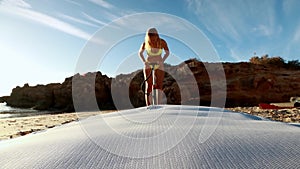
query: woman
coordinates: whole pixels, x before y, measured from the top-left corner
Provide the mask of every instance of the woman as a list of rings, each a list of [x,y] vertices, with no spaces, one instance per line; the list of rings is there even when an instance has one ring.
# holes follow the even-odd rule
[[[145,66],[144,69],[144,74],[145,80],[151,73],[151,69],[149,63],[156,63],[160,66],[155,71],[156,80],[156,84],[155,88],[161,90],[163,89],[164,69],[164,62],[167,58],[169,55],[169,50],[166,41],[160,38],[158,33],[156,29],[155,28],[152,28],[148,29],[145,36],[145,40],[142,44],[139,51],[139,55]],[[150,94],[152,91],[152,77],[146,81],[145,92],[146,90],[145,95],[146,104],[148,107],[151,103],[151,98]],[[158,92],[158,104],[161,104],[162,96],[162,92]],[[145,60],[144,53],[145,49],[147,54],[147,58]],[[164,49],[164,54],[162,58],[162,52]]]

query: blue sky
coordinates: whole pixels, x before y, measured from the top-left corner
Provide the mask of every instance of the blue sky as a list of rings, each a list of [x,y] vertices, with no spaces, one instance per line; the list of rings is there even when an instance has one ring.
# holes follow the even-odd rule
[[[159,12],[173,15],[186,20],[202,31],[216,49],[221,61],[232,62],[249,60],[255,52],[258,56],[266,54],[273,56],[280,56],[286,60],[298,60],[300,51],[299,45],[300,41],[300,1],[296,0],[191,0],[114,0],[110,1],[98,0],[0,0],[0,78],[0,95],[9,95],[12,88],[28,83],[29,85],[44,84],[55,82],[63,82],[65,77],[72,76],[82,50],[93,35],[108,24],[126,16],[146,12]],[[128,44],[120,43],[113,48],[106,58],[107,64],[100,66],[99,70],[105,74],[112,76],[123,71],[116,70],[115,64],[120,64],[125,50],[130,48],[130,59],[137,62],[130,70],[136,69],[142,66],[134,51],[137,51],[143,38],[143,34],[138,34],[127,39]],[[184,45],[170,37],[165,36],[172,52],[182,60],[195,56]],[[171,58],[166,62],[172,62]]]

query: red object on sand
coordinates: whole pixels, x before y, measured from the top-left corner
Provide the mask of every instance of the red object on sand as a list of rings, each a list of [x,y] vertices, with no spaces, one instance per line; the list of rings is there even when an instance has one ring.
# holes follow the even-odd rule
[[[282,107],[270,104],[262,103],[260,103],[259,106],[260,109],[281,109],[290,108],[294,108],[292,107]]]
[[[279,109],[280,107],[273,105],[264,103],[260,103],[259,106],[260,109]]]

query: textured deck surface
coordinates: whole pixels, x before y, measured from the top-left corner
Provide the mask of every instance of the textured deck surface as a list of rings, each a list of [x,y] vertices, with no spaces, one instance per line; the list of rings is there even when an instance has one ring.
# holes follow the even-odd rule
[[[0,142],[0,168],[94,168],[212,168],[300,168],[300,128],[289,124],[271,121],[240,113],[222,112],[222,109],[190,106],[161,106],[155,109],[141,108],[96,116],[51,129],[46,131],[10,140]]]

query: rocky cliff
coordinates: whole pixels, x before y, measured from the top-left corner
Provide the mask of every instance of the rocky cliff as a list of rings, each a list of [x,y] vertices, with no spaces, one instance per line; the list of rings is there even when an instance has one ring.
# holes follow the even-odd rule
[[[72,94],[72,83],[73,79],[77,79],[80,88],[78,95],[82,95],[87,92],[93,82],[95,88],[97,103],[101,109],[113,109],[114,107],[110,94],[110,89],[111,79],[105,75],[103,75],[99,72],[95,72],[93,73],[89,73],[82,75],[77,74],[71,77],[66,78],[62,84],[56,83],[44,85],[30,86],[26,84],[22,87],[17,87],[13,89],[11,94],[8,98],[6,95],[2,101],[7,103],[7,105],[14,107],[27,108],[31,108],[39,110],[55,110],[59,111],[70,112],[74,111],[73,99]],[[84,98],[82,98],[82,103],[89,102]],[[87,106],[85,110],[89,110]],[[90,82],[92,78],[94,81]]]
[[[255,106],[262,102],[266,103],[275,102],[288,102],[291,96],[300,96],[300,70],[292,70],[282,67],[269,66],[249,63],[248,62],[232,63],[203,63],[193,59],[175,66],[166,65],[165,69],[166,71],[163,89],[165,100],[168,104],[176,104],[211,105],[211,97],[212,93],[225,93],[226,98],[225,107],[246,106]],[[20,107],[33,108],[42,110],[47,109],[53,109],[65,111],[74,111],[72,92],[72,79],[76,78],[76,95],[80,100],[84,109],[89,109],[89,103],[93,101],[79,96],[95,95],[96,101],[100,109],[111,109],[115,108],[119,109],[145,106],[144,95],[141,85],[144,79],[142,71],[138,71],[125,75],[119,75],[113,79],[103,75],[99,72],[89,73],[82,75],[77,74],[72,77],[66,78],[62,84],[57,83],[53,84],[33,86],[26,85],[14,88],[10,96],[1,100],[7,102],[9,106]],[[225,83],[225,86],[218,87],[218,83]]]

